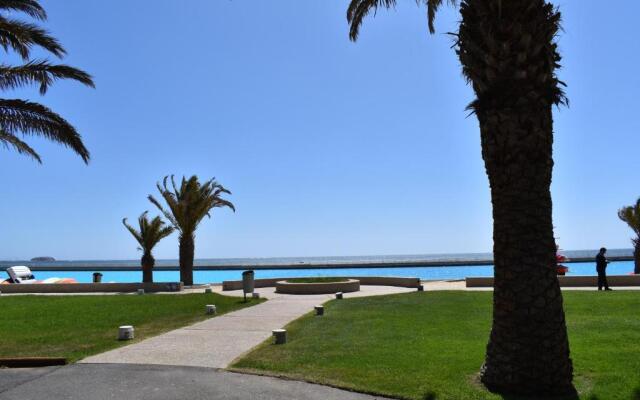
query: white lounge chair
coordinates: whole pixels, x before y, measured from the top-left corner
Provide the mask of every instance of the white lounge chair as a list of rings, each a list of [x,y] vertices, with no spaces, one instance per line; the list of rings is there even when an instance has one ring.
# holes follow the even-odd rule
[[[25,266],[13,266],[6,269],[12,283],[28,284],[32,283],[36,283],[36,279],[29,268]]]

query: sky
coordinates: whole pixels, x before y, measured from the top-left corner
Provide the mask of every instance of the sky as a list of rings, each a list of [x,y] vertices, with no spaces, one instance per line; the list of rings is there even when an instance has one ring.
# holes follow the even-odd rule
[[[425,11],[412,1],[400,1],[396,10],[380,11],[366,20],[357,43],[348,41],[347,1],[151,0],[42,0],[50,18],[44,25],[69,51],[63,62],[86,70],[95,77],[96,90],[68,81],[56,83],[44,97],[31,88],[2,94],[7,98],[24,98],[43,103],[74,123],[93,156],[88,167],[73,152],[35,137],[27,140],[43,157],[43,165],[0,147],[0,167],[3,182],[0,192],[0,260],[50,256],[60,259],[134,259],[140,256],[133,239],[120,223],[124,216],[133,222],[145,209],[157,214],[146,195],[158,193],[154,185],[166,175],[213,177],[230,190],[237,212],[216,208],[210,220],[203,220],[196,234],[196,258],[377,255],[488,252],[492,250],[492,225],[489,187],[481,157],[478,121],[464,109],[474,96],[462,77],[448,32],[455,31],[459,15],[455,8],[444,8],[438,16],[436,35],[427,34]],[[617,217],[617,210],[640,197],[640,120],[636,115],[640,56],[636,18],[640,11],[640,2],[624,1],[624,12],[594,0],[556,0],[563,14],[564,31],[558,40],[563,58],[560,76],[568,85],[569,107],[555,110],[554,174],[552,187],[555,234],[562,249],[629,248],[631,232]],[[176,234],[158,244],[155,258],[178,258]]]

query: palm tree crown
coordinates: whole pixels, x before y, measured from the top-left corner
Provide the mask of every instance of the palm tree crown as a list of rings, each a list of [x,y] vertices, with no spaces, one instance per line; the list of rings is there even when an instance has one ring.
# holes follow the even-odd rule
[[[31,50],[35,45],[61,59],[67,53],[60,43],[45,30],[34,24],[6,17],[7,12],[20,12],[39,21],[45,21],[48,17],[38,0],[0,0],[0,46],[7,52],[12,51],[18,54],[25,63],[18,66],[0,64],[0,90],[9,90],[32,84],[38,85],[40,94],[44,95],[53,82],[60,79],[72,79],[90,87],[95,87],[90,75],[79,69],[65,65],[53,64],[46,60],[30,60]],[[21,138],[27,136],[40,136],[69,148],[80,156],[86,164],[90,156],[79,134],[73,126],[59,115],[43,105],[28,101],[16,99],[0,99],[0,144],[21,154],[26,155],[41,163],[40,155]]]
[[[223,194],[232,194],[214,179],[212,179],[202,184],[198,180],[197,176],[193,176],[187,179],[183,176],[180,186],[177,186],[173,176],[170,177],[171,187],[168,187],[169,180],[169,176],[164,178],[162,186],[158,182],[157,187],[168,208],[166,209],[150,194],[148,198],[164,215],[179,232],[181,236],[192,236],[200,223],[205,216],[210,217],[210,211],[214,208],[223,207],[227,207],[235,211],[234,205],[230,202],[220,197]]]
[[[624,207],[618,211],[618,215],[621,220],[627,223],[630,228],[634,231],[637,237],[633,239],[633,243],[637,246],[640,245],[640,197],[635,204],[636,205]]]
[[[165,226],[165,222],[158,216],[157,216],[150,220],[147,218],[148,211],[144,211],[138,219],[139,231],[127,223],[127,218],[123,218],[122,222],[127,229],[140,245],[140,249],[145,253],[151,253],[152,250],[159,241],[173,233],[174,229],[172,226]]]
[[[158,182],[157,187],[168,208],[164,208],[153,196],[149,195],[149,199],[165,216],[180,233],[179,240],[179,250],[180,280],[186,285],[193,285],[193,265],[195,253],[195,231],[202,220],[205,216],[210,217],[210,213],[213,208],[227,207],[235,211],[233,204],[220,196],[231,193],[213,179],[201,184],[196,175],[187,179],[183,177],[180,186],[177,186],[173,176],[169,179],[172,187],[168,187],[169,177],[166,176],[161,186]]]
[[[149,283],[153,282],[153,269],[155,265],[155,260],[152,254],[152,250],[159,241],[168,236],[175,230],[170,226],[165,226],[165,224],[158,215],[150,221],[147,216],[147,210],[138,217],[139,231],[129,225],[126,218],[122,219],[123,224],[134,237],[140,245],[140,248],[143,252],[141,263],[143,277],[142,282]]]

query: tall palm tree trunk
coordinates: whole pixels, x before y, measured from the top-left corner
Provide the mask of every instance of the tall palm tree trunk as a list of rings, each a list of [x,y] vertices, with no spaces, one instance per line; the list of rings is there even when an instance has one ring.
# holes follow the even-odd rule
[[[143,283],[153,283],[153,269],[155,264],[155,260],[153,256],[152,256],[150,252],[145,252],[141,260],[141,264],[143,276]]]
[[[572,368],[562,298],[556,273],[555,243],[552,224],[550,187],[552,166],[551,153],[551,109],[501,110],[479,114],[482,136],[483,156],[491,185],[494,225],[494,250],[495,274],[493,324],[482,374],[482,382],[491,390],[503,393],[554,394],[572,392]],[[516,126],[528,126],[530,129],[515,129]]]
[[[493,207],[495,276],[493,324],[480,380],[491,390],[502,393],[532,395],[573,393],[572,370],[562,297],[556,273],[556,247],[553,232],[551,195],[553,127],[552,106],[564,100],[555,73],[559,59],[554,39],[559,27],[560,14],[546,0],[464,0],[461,4],[462,19],[458,39],[458,53],[465,75],[471,82],[478,99],[471,106],[478,118],[481,131],[482,153],[490,184]]]
[[[180,281],[185,285],[193,285],[193,273],[194,251],[194,239],[192,235],[184,234],[180,236],[179,243],[179,253],[180,275]]]

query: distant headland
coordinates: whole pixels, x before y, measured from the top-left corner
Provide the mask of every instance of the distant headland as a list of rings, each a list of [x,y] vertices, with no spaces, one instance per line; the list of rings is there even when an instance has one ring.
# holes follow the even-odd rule
[[[31,258],[31,260],[29,261],[36,262],[54,262],[57,260],[53,257],[45,256],[41,257],[37,257]]]

